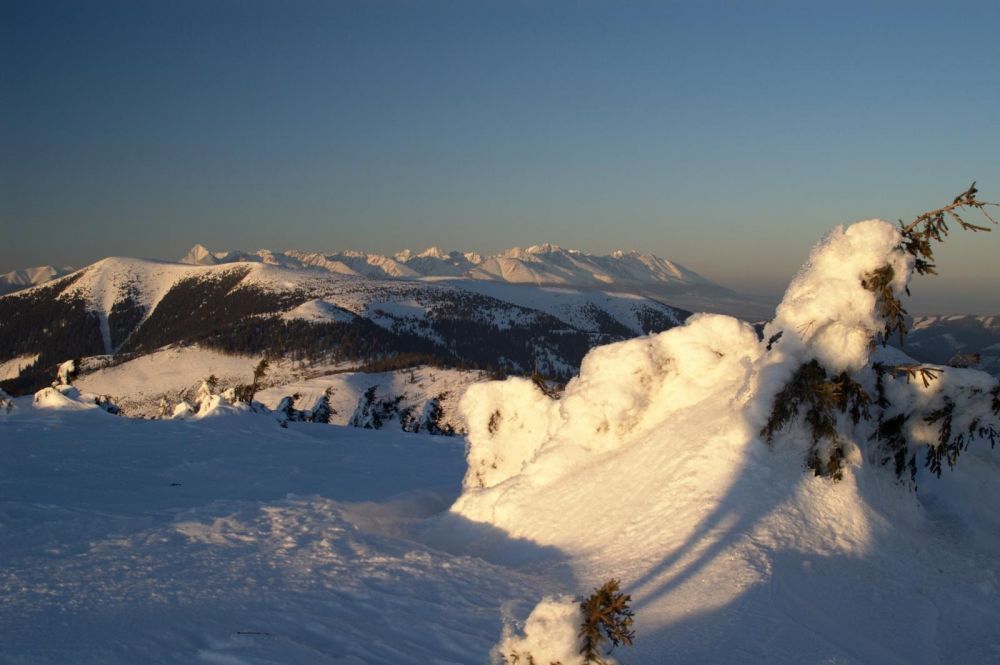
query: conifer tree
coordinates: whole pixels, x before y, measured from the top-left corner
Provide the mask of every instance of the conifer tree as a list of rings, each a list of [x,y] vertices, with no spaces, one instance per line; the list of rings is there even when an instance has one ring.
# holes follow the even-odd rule
[[[924,464],[934,475],[941,475],[942,462],[952,467],[970,442],[977,439],[995,445],[1000,437],[1000,383],[987,390],[982,385],[952,386],[937,399],[921,404],[894,403],[890,397],[889,384],[918,382],[928,388],[946,368],[920,364],[886,365],[874,362],[853,375],[843,371],[834,375],[815,358],[801,365],[776,396],[769,418],[759,434],[771,445],[779,431],[800,418],[812,436],[806,464],[817,475],[840,480],[846,462],[842,419],[847,419],[882,451],[878,461],[893,468],[897,478],[915,480],[917,472],[916,443],[909,440],[909,424],[922,422],[938,429],[937,443],[927,447]],[[901,250],[911,256],[916,275],[936,274],[933,245],[946,239],[949,221],[968,231],[989,232],[991,227],[969,223],[961,216],[963,208],[981,212],[992,224],[997,224],[987,209],[998,204],[978,200],[975,183],[946,206],[921,214],[909,225],[900,221]],[[893,267],[887,264],[864,276],[861,285],[875,296],[876,310],[885,326],[871,340],[871,348],[897,338],[901,346],[908,330],[908,313],[891,286],[896,276]],[[781,343],[782,331],[775,333],[767,343],[768,353]],[[961,412],[963,419],[961,428],[955,422]]]
[[[331,407],[330,399],[333,389],[332,387],[328,387],[320,398],[310,414],[308,418],[310,422],[318,423],[329,424],[332,415],[336,414],[336,410]]]

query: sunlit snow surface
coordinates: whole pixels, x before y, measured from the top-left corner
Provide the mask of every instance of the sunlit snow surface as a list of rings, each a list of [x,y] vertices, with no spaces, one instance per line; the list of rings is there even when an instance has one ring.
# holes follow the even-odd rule
[[[814,250],[759,341],[750,326],[728,316],[696,315],[672,331],[592,349],[558,401],[547,400],[529,380],[471,385],[461,403],[471,442],[464,493],[451,509],[455,514],[564,553],[578,587],[619,577],[637,605],[635,662],[728,663],[1000,663],[1000,451],[974,440],[956,467],[939,480],[920,470],[915,491],[896,480],[863,422],[852,430],[847,414],[840,421],[847,467],[841,482],[815,477],[803,467],[812,435],[801,423],[783,429],[769,446],[760,435],[777,393],[802,364],[817,359],[833,371],[861,372],[869,360],[869,340],[884,325],[862,280],[881,265],[893,266],[895,292],[904,290],[910,265],[894,226],[874,219],[833,230]],[[896,404],[941,405],[944,393],[956,402],[956,430],[992,420],[988,399],[970,400],[969,394],[985,395],[996,382],[985,373],[950,368],[930,386],[886,378],[886,390]],[[564,604],[545,602],[528,619],[525,637],[505,636],[502,653],[531,653],[538,662],[566,661],[564,646],[548,638],[560,625],[570,635],[574,616],[559,613]],[[935,441],[919,416],[907,425],[912,440]]]

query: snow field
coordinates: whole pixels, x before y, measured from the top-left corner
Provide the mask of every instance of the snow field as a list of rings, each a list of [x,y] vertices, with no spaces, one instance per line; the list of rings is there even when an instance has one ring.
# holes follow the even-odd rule
[[[331,424],[346,425],[364,392],[372,385],[378,386],[378,398],[406,395],[400,407],[420,406],[428,400],[444,394],[445,423],[450,424],[458,431],[466,429],[457,405],[467,386],[484,379],[479,372],[437,369],[422,367],[394,372],[372,373],[350,372],[352,364],[306,367],[290,361],[271,361],[263,385],[255,399],[271,409],[277,407],[283,397],[300,394],[295,408],[308,409],[329,389],[331,405],[337,412],[331,419]],[[219,379],[219,391],[240,384],[249,384],[260,357],[228,355],[195,346],[166,348],[111,367],[106,367],[78,377],[73,383],[85,392],[109,395],[127,416],[155,417],[159,414],[161,398],[165,398],[171,408],[183,399],[193,404],[200,385],[211,374]]]
[[[98,409],[83,411],[35,409],[23,397],[16,412],[0,419],[0,598],[0,663],[471,663],[482,662],[502,630],[501,608],[512,601],[531,604],[543,593],[561,590],[555,583],[473,558],[452,555],[415,540],[413,527],[446,508],[457,494],[464,466],[461,440],[296,423],[282,430],[271,419],[245,415],[192,422],[119,419]]]

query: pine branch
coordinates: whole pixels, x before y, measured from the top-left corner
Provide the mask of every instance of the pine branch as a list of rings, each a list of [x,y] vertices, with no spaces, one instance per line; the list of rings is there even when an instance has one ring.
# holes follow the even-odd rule
[[[949,232],[948,223],[949,218],[964,230],[976,232],[990,232],[991,228],[967,222],[957,211],[964,208],[977,210],[996,226],[997,222],[989,213],[988,208],[999,204],[976,199],[978,191],[974,181],[971,186],[946,206],[923,213],[907,226],[900,219],[900,231],[902,238],[900,248],[914,257],[914,271],[918,274],[937,274],[932,244],[942,242]],[[862,285],[875,294],[878,312],[885,322],[882,338],[883,345],[887,343],[893,332],[898,333],[900,344],[903,344],[907,332],[906,311],[891,287],[895,272],[889,264],[869,273],[862,281]]]

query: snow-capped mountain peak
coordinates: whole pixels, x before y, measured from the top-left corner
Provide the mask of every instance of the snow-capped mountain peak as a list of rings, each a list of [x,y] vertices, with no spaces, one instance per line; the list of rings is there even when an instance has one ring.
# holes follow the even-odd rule
[[[556,284],[584,288],[612,285],[631,286],[638,284],[674,283],[692,285],[713,285],[710,281],[674,262],[649,254],[617,250],[606,256],[595,255],[549,242],[524,248],[514,247],[492,255],[482,255],[475,252],[447,251],[438,246],[432,246],[418,253],[405,249],[391,256],[349,249],[329,254],[291,250],[281,252],[272,250],[213,252],[202,245],[195,245],[179,262],[192,265],[212,265],[235,262],[259,262],[290,268],[321,268],[344,274],[353,273],[376,278],[458,277],[517,283]]]
[[[180,263],[192,265],[214,265],[219,263],[219,259],[209,250],[203,244],[195,244],[184,257],[180,258]]]
[[[433,246],[416,255],[419,258],[434,258],[444,260],[451,258],[451,253],[447,253],[437,246]]]
[[[556,253],[564,251],[559,245],[550,243],[542,243],[544,244],[530,246],[525,251],[529,254],[543,254]],[[576,250],[569,250],[570,252],[574,252]]]

